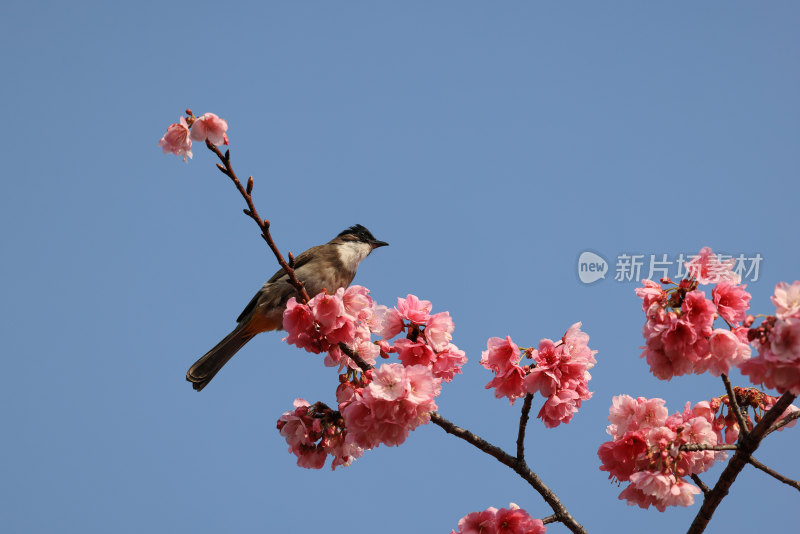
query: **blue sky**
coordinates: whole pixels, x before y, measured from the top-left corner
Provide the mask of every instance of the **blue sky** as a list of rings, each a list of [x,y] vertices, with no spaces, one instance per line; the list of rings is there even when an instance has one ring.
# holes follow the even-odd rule
[[[255,176],[255,199],[282,250],[300,252],[359,222],[392,245],[367,258],[355,279],[384,304],[413,292],[455,318],[455,342],[471,360],[437,401],[444,416],[503,447],[512,448],[519,411],[483,388],[492,376],[477,364],[488,337],[507,335],[524,346],[558,336],[579,320],[598,353],[588,400],[571,424],[550,431],[533,421],[527,447],[530,464],[590,532],[679,533],[687,528],[698,507],[655,512],[625,506],[596,460],[612,395],[664,397],[671,410],[723,393],[721,381],[707,375],[656,381],[639,358],[643,318],[633,283],[607,278],[586,286],[577,277],[577,258],[586,250],[600,254],[614,270],[618,256],[693,253],[706,245],[726,254],[763,257],[758,280],[749,279],[754,311],[772,312],[768,297],[777,281],[800,279],[797,239],[800,12],[796,3],[705,2],[701,3],[391,2],[114,3],[6,2],[0,28],[3,177],[0,216],[4,248],[3,360],[0,531],[17,533],[262,532],[448,532],[468,512],[515,502],[537,517],[551,514],[543,501],[505,467],[431,425],[417,429],[402,447],[373,449],[347,469],[312,471],[297,468],[274,424],[296,397],[332,402],[337,377],[315,357],[281,343],[281,335],[260,335],[199,395],[184,380],[185,369],[233,327],[235,317],[276,267],[236,193],[200,146],[189,165],[160,152],[156,141],[186,107],[227,118],[234,166],[242,176]],[[797,523],[787,510],[797,503],[797,492],[750,468],[742,473],[707,531],[786,532]],[[796,428],[771,437],[755,457],[792,478],[799,478]],[[702,478],[711,485],[722,470],[717,467]]]

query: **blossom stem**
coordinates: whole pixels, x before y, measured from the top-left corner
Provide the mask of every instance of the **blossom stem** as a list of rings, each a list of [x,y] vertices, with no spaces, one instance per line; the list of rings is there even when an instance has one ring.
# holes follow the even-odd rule
[[[793,487],[798,490],[800,490],[800,482],[790,479],[771,469],[754,458],[750,457],[748,461],[750,464],[768,474],[783,483]]]
[[[739,436],[740,440],[750,432],[749,428],[747,425],[737,400],[730,381],[728,377],[723,373],[721,377],[725,386],[728,396],[730,409],[733,410],[739,426],[740,431]]]
[[[304,304],[311,300],[302,283],[297,277],[292,267],[290,267],[277,247],[270,233],[270,221],[266,219],[261,219],[256,209],[251,195],[249,191],[252,191],[252,176],[248,181],[248,186],[246,190],[236,175],[230,162],[230,154],[228,150],[223,155],[218,147],[206,139],[206,145],[220,160],[223,164],[217,164],[217,168],[224,174],[230,178],[244,199],[248,207],[244,212],[248,216],[254,220],[261,230],[261,236],[265,240],[272,251],[281,267],[287,274],[290,282],[297,290]]]
[[[690,476],[692,480],[696,483],[703,493],[705,495],[707,495],[710,491],[710,490],[706,484],[701,480],[697,474],[691,474]]]
[[[794,400],[796,396],[787,392],[782,395],[775,404],[764,416],[751,432],[741,436],[738,449],[722,473],[714,488],[706,495],[703,503],[689,529],[686,534],[700,534],[704,531],[717,507],[726,495],[738,475],[748,462],[771,426],[777,419]]]
[[[356,363],[361,370],[365,372],[374,368],[373,366],[368,363],[360,357],[357,352],[353,351],[348,345],[343,342],[339,342],[339,347],[342,352]]]
[[[709,450],[714,451],[737,450],[739,449],[739,445],[734,444],[712,445],[704,444],[687,444],[679,446],[682,451],[704,451]]]
[[[524,462],[524,442],[528,420],[532,402],[533,394],[529,393],[524,398],[522,410],[520,418],[519,428],[517,440],[517,459]]]
[[[800,418],[800,411],[795,411],[784,418],[780,421],[775,424],[766,432],[765,436],[775,431],[776,431],[797,419]]]

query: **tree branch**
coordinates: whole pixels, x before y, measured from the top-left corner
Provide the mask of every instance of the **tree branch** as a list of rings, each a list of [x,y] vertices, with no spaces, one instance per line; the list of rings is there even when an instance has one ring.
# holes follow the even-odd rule
[[[750,457],[748,461],[750,464],[768,474],[783,483],[793,487],[798,490],[800,490],[800,482],[790,479],[771,469],[754,458]]]
[[[297,278],[293,268],[286,262],[276,245],[270,233],[270,221],[267,219],[261,219],[255,207],[251,194],[253,186],[253,181],[252,176],[248,178],[247,190],[242,184],[236,175],[230,162],[230,154],[228,149],[223,155],[217,146],[206,140],[206,145],[220,160],[223,164],[217,164],[217,168],[224,174],[230,178],[244,199],[248,207],[243,212],[257,223],[260,229],[262,238],[266,241],[280,265],[287,274],[290,282],[297,290],[304,303],[307,303],[310,299],[301,281]]]
[[[776,423],[766,432],[765,437],[773,432],[774,432],[794,421],[800,417],[800,411],[797,411],[790,414]]]
[[[459,427],[447,420],[437,412],[430,413],[431,422],[441,427],[445,432],[453,435],[471,444],[513,470],[531,485],[551,507],[555,513],[556,520],[562,523],[571,531],[576,534],[588,534],[583,526],[574,519],[557,497],[528,466],[524,460],[524,448],[520,445],[524,439],[525,428],[532,398],[530,394],[526,396],[523,406],[523,414],[520,424],[520,432],[517,443],[517,454],[516,458],[501,449],[469,431]],[[349,357],[365,372],[374,368],[344,343],[339,343],[340,350]]]
[[[528,466],[525,461],[513,457],[498,447],[491,444],[482,438],[464,429],[457,426],[443,417],[438,412],[430,413],[432,422],[447,432],[471,444],[480,450],[495,458],[501,463],[511,468],[535,489],[550,506],[554,511],[558,521],[562,523],[572,532],[576,534],[588,534],[583,526],[574,519],[550,488],[544,484],[538,476]]]
[[[729,490],[738,475],[751,458],[752,454],[758,447],[766,432],[797,396],[787,393],[783,394],[773,407],[768,411],[757,425],[748,434],[740,435],[739,448],[727,465],[713,489],[707,494],[702,505],[686,534],[699,534],[704,531],[714,512]]]
[[[738,404],[738,401],[728,376],[723,373],[721,377],[728,395],[730,409],[734,411],[735,416],[739,426],[739,440],[741,440],[744,435],[748,434],[750,430],[746,423],[746,421]]]
[[[735,444],[709,445],[705,444],[686,444],[680,446],[680,450],[687,451],[704,451],[708,450],[717,451],[734,450],[738,450],[739,446]]]
[[[524,397],[524,400],[520,420],[517,441],[517,459],[524,462],[524,441],[526,432],[526,428],[529,418],[529,414],[532,402],[533,394],[529,393]]]
[[[706,484],[700,479],[698,475],[694,474],[691,474],[690,476],[692,480],[696,483],[703,493],[705,497],[710,491],[710,490]]]

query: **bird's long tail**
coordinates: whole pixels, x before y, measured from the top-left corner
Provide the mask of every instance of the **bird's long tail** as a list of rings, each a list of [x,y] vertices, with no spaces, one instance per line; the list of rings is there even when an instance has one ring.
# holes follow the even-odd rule
[[[243,322],[208,352],[196,361],[188,370],[186,376],[187,381],[193,382],[193,388],[198,391],[202,390],[228,361],[249,341],[254,337],[255,333],[246,328],[245,322]]]

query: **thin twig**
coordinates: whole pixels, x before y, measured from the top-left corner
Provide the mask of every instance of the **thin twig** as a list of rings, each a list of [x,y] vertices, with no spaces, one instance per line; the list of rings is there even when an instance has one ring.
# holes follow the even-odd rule
[[[708,445],[706,444],[686,444],[680,446],[680,450],[687,451],[703,451],[710,450],[715,451],[736,450],[740,447],[735,444]]]
[[[800,482],[788,478],[775,471],[758,461],[754,458],[750,457],[748,461],[750,464],[768,474],[783,483],[795,488],[795,489],[800,490]]]
[[[710,490],[706,484],[701,480],[697,474],[691,474],[690,476],[692,480],[696,483],[703,493],[704,495],[708,494]]]
[[[558,515],[554,514],[542,519],[542,523],[546,525],[555,522],[559,522]]]
[[[766,432],[765,436],[770,434],[778,430],[799,418],[800,418],[800,411],[795,411],[787,416],[776,423]]]
[[[792,402],[797,397],[787,392],[783,394],[772,408],[768,411],[757,425],[748,434],[740,435],[739,448],[727,465],[713,489],[707,494],[701,507],[686,534],[699,534],[703,532],[708,524],[714,512],[728,492],[730,487],[749,460],[768,430],[777,419]]]
[[[528,393],[524,399],[520,420],[517,441],[517,454],[516,456],[518,460],[524,460],[524,443],[527,425],[532,402],[533,394]]]
[[[744,416],[738,404],[738,402],[729,378],[723,373],[721,377],[724,383],[728,396],[730,409],[733,410],[739,426],[739,440],[741,440],[744,435],[748,434],[750,430],[746,423]]]
[[[356,363],[361,370],[365,372],[369,370],[374,369],[374,367],[361,358],[359,354],[351,349],[348,345],[343,342],[339,342],[339,347],[342,352]]]
[[[501,463],[511,468],[535,489],[550,506],[554,511],[558,521],[562,523],[572,532],[576,534],[586,534],[585,528],[574,519],[550,488],[544,484],[538,476],[530,469],[525,461],[513,457],[498,447],[491,444],[482,438],[464,429],[457,426],[443,417],[437,411],[430,414],[432,422],[442,428],[447,432],[471,444],[480,450],[495,458]]]
[[[310,298],[304,287],[302,282],[297,278],[293,268],[288,265],[276,245],[270,233],[270,221],[266,219],[261,219],[256,209],[250,193],[253,184],[252,177],[249,178],[247,190],[242,184],[236,175],[230,162],[230,154],[228,150],[223,155],[217,146],[206,139],[206,145],[220,160],[223,164],[217,164],[217,168],[224,174],[230,178],[244,199],[248,207],[243,212],[257,223],[260,229],[262,238],[266,241],[283,270],[287,273],[289,281],[297,290],[304,303],[308,302]]]

